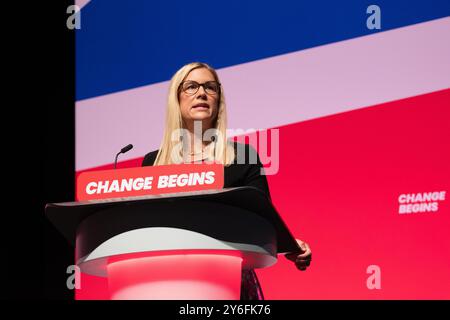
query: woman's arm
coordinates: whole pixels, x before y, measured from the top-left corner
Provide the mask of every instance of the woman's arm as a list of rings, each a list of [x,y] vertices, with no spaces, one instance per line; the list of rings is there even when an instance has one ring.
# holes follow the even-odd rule
[[[264,173],[264,169],[258,154],[254,148],[249,145],[246,145],[245,152],[245,164],[247,167],[242,183],[245,186],[250,186],[255,187],[259,189],[265,193],[270,199],[270,193],[266,176]],[[250,163],[250,159],[254,161],[255,158],[257,163]]]
[[[247,174],[245,178],[244,184],[249,186],[253,186],[258,188],[267,194],[270,199],[270,194],[268,185],[263,166],[257,153],[250,145],[246,153],[249,154],[250,159],[255,158],[255,154],[251,155],[251,153],[256,153],[257,164],[250,165]],[[298,253],[288,253],[284,256],[288,259],[294,262],[296,266],[299,270],[304,271],[309,267],[311,262],[312,254],[311,250],[308,244],[302,240],[296,239],[297,242],[302,250],[302,252]]]

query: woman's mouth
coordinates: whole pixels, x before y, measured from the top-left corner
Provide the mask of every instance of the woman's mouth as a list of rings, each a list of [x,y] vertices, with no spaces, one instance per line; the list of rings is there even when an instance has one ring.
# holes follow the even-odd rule
[[[209,105],[206,103],[200,103],[195,105],[191,108],[196,109],[201,109],[199,110],[205,109],[209,109]]]

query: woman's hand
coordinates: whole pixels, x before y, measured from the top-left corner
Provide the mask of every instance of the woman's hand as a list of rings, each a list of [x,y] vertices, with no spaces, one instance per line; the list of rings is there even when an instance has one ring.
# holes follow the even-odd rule
[[[300,253],[289,253],[285,254],[285,257],[290,260],[295,262],[296,267],[300,270],[304,271],[310,266],[312,254],[309,245],[305,242],[301,241],[303,240],[296,239],[296,240],[303,252],[299,254]]]

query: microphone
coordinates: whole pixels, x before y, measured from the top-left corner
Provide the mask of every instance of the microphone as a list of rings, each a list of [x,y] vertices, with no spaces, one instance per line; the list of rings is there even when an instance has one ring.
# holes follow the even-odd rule
[[[214,143],[214,149],[213,154],[214,158],[214,162],[216,162],[216,149],[217,137],[215,134],[211,136],[211,143]]]
[[[132,144],[128,144],[128,145],[122,148],[119,153],[116,154],[115,159],[114,165],[114,169],[116,169],[117,161],[119,155],[123,153],[125,153],[132,149],[133,147],[133,145]]]

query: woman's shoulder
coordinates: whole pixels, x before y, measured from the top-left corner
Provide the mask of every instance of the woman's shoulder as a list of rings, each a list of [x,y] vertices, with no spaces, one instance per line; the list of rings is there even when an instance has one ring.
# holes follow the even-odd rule
[[[142,164],[142,166],[151,166],[153,165],[155,161],[159,150],[154,150],[154,151],[147,153],[144,158]]]

